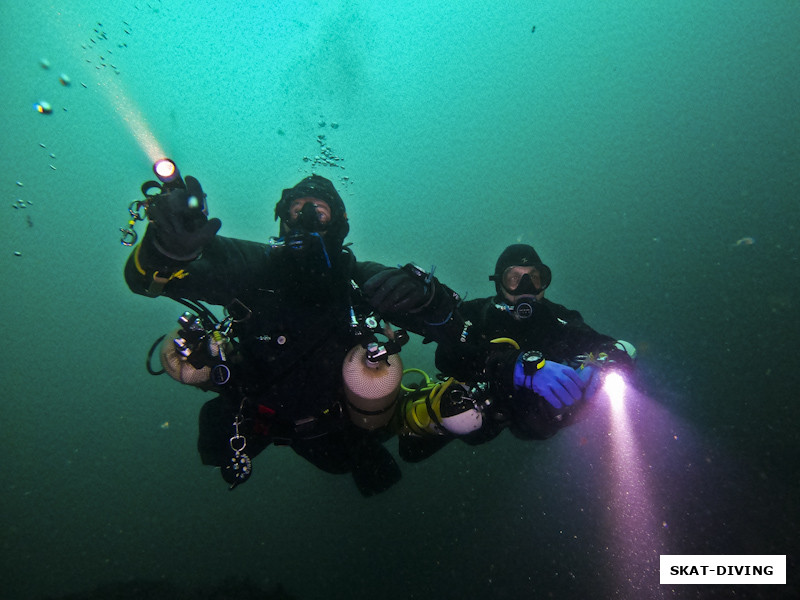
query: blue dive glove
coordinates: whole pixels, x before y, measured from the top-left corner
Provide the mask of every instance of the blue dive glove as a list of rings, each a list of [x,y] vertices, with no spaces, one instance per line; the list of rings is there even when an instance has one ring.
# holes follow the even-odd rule
[[[529,351],[520,354],[516,360],[513,376],[514,387],[518,389],[528,389],[541,396],[557,410],[570,405],[582,398],[582,390],[585,384],[583,380],[573,368],[555,362],[545,361],[540,352]]]
[[[598,392],[602,382],[601,371],[600,367],[592,365],[584,365],[583,368],[577,369],[576,372],[581,380],[582,381],[581,386],[584,390],[583,394],[583,398],[590,401],[596,394]]]

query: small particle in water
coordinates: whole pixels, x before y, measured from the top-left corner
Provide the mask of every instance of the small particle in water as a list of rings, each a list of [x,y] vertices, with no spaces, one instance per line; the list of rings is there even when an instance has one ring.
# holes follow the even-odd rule
[[[81,82],[80,84],[83,88],[87,88],[87,85],[85,83]]]
[[[24,187],[24,184],[20,181],[16,181],[16,185],[19,187]]]
[[[338,129],[339,125],[337,122],[332,122],[330,125],[331,128],[334,129]]]
[[[23,256],[21,255],[23,254],[19,251],[15,251],[14,254],[14,256],[19,257]]]
[[[46,58],[41,58],[39,62],[41,68],[45,69],[45,70],[49,69],[51,65],[49,60]]]
[[[734,246],[751,246],[755,244],[755,239],[752,237],[747,236],[749,237],[745,237],[741,238],[735,242]]]
[[[49,167],[52,170],[57,170],[57,169],[54,165],[50,164]]]
[[[46,145],[43,143],[39,143],[39,147],[44,148],[46,148]]]
[[[56,157],[54,153],[50,153],[49,156],[50,158],[55,159]]]
[[[71,78],[66,74],[65,73],[61,73],[59,77],[59,82],[60,80],[61,85],[67,87],[71,85]]]
[[[168,429],[170,425],[169,421],[164,421],[160,426],[161,429]]]
[[[33,105],[35,110],[41,114],[52,114],[52,107],[48,101],[41,101],[37,102]]]

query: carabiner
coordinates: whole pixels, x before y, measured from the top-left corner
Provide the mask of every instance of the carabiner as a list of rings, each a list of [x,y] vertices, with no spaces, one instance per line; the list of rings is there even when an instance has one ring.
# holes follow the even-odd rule
[[[138,239],[138,235],[133,228],[134,222],[133,220],[129,222],[130,227],[126,228],[120,228],[121,233],[122,231],[122,236],[120,240],[121,244],[125,246],[132,246],[136,243]]]
[[[138,241],[138,235],[134,229],[136,221],[142,221],[146,218],[147,200],[136,200],[131,202],[128,208],[130,219],[127,227],[120,228],[122,235],[120,241],[123,246],[132,246]]]
[[[238,433],[230,438],[229,443],[231,448],[237,455],[243,452],[246,447],[246,440],[245,436],[243,436]]]
[[[128,208],[129,212],[133,221],[143,221],[146,217],[146,209],[149,203],[149,200],[136,200],[131,202]]]

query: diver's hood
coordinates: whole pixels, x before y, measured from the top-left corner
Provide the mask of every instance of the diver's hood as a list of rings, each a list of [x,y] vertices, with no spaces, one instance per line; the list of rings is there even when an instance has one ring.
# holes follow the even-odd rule
[[[496,263],[494,274],[488,278],[495,282],[496,292],[499,297],[503,297],[502,277],[507,268],[514,266],[533,266],[539,271],[541,280],[542,288],[535,293],[538,293],[547,288],[551,282],[552,276],[550,268],[542,262],[538,254],[532,246],[525,244],[514,244],[507,247],[501,254]]]
[[[275,207],[275,220],[280,219],[281,224],[290,229],[298,229],[309,230],[324,234],[325,242],[329,252],[339,252],[349,231],[349,225],[344,202],[331,181],[319,175],[311,175],[302,180],[292,188],[284,189],[280,199]],[[293,201],[305,197],[315,198],[327,203],[331,212],[330,222],[320,227],[311,227],[305,219],[293,224],[289,222],[289,211]]]

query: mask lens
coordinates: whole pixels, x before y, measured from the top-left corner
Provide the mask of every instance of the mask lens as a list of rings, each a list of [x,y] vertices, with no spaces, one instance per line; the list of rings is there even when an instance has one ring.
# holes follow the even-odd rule
[[[311,198],[303,198],[293,201],[289,209],[289,218],[291,223],[297,223],[299,220],[306,228],[312,221],[322,227],[326,225],[331,221],[331,211],[329,205],[324,201]],[[311,230],[319,229],[319,227],[315,227]]]
[[[512,266],[506,269],[503,274],[502,283],[504,288],[510,292],[516,292],[522,282],[524,288],[530,288],[532,283],[532,289],[525,290],[529,292],[536,291],[537,293],[543,289],[540,273],[537,268]],[[530,284],[525,285],[523,278],[526,277]]]

